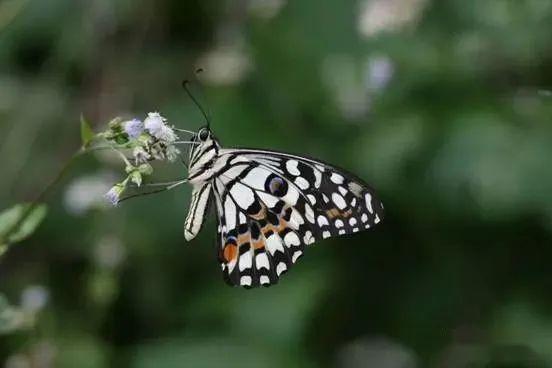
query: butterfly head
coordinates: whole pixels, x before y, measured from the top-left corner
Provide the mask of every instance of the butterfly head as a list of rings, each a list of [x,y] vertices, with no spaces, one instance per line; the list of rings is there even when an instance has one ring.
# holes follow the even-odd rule
[[[190,179],[194,175],[205,172],[217,158],[220,145],[218,141],[208,126],[204,126],[195,133],[191,140],[194,142],[190,145],[189,158],[189,175]]]

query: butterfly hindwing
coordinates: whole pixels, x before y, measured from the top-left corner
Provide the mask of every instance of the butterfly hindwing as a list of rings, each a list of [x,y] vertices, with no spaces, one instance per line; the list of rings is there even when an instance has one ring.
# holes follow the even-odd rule
[[[245,287],[268,286],[277,282],[280,276],[290,268],[303,254],[305,246],[321,239],[355,232],[372,227],[383,219],[383,207],[370,188],[357,178],[329,165],[311,159],[270,151],[234,149],[221,150],[220,154],[226,157],[226,164],[213,181],[213,189],[218,215],[219,258],[226,281],[232,285],[240,285]]]

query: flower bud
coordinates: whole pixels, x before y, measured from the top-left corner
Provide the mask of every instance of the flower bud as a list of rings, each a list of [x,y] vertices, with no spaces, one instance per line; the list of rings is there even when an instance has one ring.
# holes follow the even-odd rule
[[[111,188],[105,195],[105,197],[113,206],[117,205],[120,199],[121,194],[124,192],[126,184],[126,180],[122,183],[118,183]]]

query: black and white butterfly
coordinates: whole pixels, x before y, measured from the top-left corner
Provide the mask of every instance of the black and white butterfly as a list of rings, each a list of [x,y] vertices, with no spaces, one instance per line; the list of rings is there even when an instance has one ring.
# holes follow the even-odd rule
[[[199,232],[205,220],[210,201],[215,203],[218,223],[218,257],[226,282],[231,285],[247,287],[269,286],[278,282],[281,275],[290,269],[304,253],[307,246],[326,238],[353,233],[371,228],[383,220],[383,207],[372,189],[363,181],[339,168],[305,157],[273,151],[253,149],[223,149],[207,125],[193,135],[189,154],[188,175],[187,181],[193,186],[192,201],[185,223],[184,235],[187,240],[192,240]]]

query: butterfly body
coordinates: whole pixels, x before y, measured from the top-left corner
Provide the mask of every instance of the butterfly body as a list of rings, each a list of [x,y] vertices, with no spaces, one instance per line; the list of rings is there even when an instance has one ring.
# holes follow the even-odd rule
[[[321,239],[352,233],[371,228],[383,219],[383,207],[371,188],[355,176],[320,161],[304,157],[273,151],[250,149],[223,149],[208,128],[202,128],[193,138],[195,144],[190,148],[188,181],[193,187],[191,206],[186,220],[184,233],[187,240],[193,239],[201,229],[210,201],[214,201],[217,210],[219,252],[218,256],[225,279],[229,284],[246,287],[267,286],[275,283],[303,254],[307,246]]]

